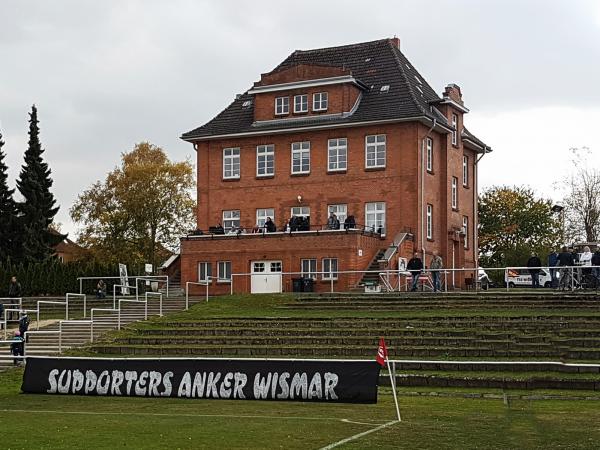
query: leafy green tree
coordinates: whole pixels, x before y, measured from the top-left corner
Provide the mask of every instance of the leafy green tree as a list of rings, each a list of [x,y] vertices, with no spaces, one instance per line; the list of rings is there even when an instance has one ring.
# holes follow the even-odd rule
[[[20,238],[18,248],[18,259],[27,262],[43,261],[52,257],[55,253],[54,248],[58,243],[65,239],[66,235],[55,233],[49,227],[59,209],[53,195],[50,191],[53,182],[50,176],[51,172],[47,164],[42,157],[44,151],[41,147],[37,114],[37,108],[33,104],[30,116],[29,137],[28,148],[25,153],[25,161],[17,181],[17,188],[24,198],[24,202],[18,204],[20,214],[19,219]]]
[[[110,172],[104,182],[98,181],[80,195],[70,211],[73,220],[83,225],[78,242],[92,251],[96,258],[104,261],[134,263],[147,262],[155,264],[167,255],[165,249],[175,250],[179,243],[179,237],[193,227],[195,203],[190,194],[195,185],[192,165],[188,162],[171,162],[161,148],[146,142],[136,144],[131,152],[122,154],[121,166]]]
[[[2,140],[2,135],[0,132],[0,261],[4,261],[8,258],[14,258],[16,234],[16,227],[15,223],[17,215],[17,207],[13,197],[14,189],[9,189],[8,184],[8,169],[4,162],[5,155],[2,150],[4,143]]]
[[[560,224],[556,217],[551,210],[552,204],[550,200],[537,198],[531,189],[523,187],[509,187],[503,186],[490,188],[482,193],[479,199],[479,236],[480,258],[482,265],[490,267],[521,266],[525,265],[531,252],[537,252],[543,262],[551,249],[559,244],[560,238]]]

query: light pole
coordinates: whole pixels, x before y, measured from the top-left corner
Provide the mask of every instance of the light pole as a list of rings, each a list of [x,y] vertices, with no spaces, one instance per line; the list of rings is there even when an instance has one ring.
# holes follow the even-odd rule
[[[564,239],[565,239],[564,220],[564,207],[558,204],[556,204],[552,206],[551,211],[559,215],[560,231],[561,246],[565,244]]]

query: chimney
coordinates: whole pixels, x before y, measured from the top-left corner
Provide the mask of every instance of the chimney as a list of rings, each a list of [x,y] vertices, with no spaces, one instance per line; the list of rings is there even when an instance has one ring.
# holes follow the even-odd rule
[[[396,36],[392,37],[394,38],[389,39],[389,40],[392,44],[393,45],[399,49],[400,49],[400,39]]]
[[[461,90],[459,86],[453,83],[449,83],[445,88],[443,95],[444,98],[452,100],[461,105],[465,105],[462,99],[462,95]]]

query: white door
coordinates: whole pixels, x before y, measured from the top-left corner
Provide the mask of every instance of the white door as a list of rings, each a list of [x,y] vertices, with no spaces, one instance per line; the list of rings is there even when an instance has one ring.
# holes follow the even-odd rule
[[[282,293],[282,265],[281,261],[253,261],[251,264],[251,293]]]

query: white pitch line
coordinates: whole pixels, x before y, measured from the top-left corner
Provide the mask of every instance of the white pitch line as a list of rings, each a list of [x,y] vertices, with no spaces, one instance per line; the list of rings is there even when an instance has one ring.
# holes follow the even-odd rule
[[[14,409],[1,409],[0,412],[15,413],[53,414],[84,415],[125,415],[167,417],[186,417],[209,418],[237,418],[268,419],[306,420],[311,421],[326,420],[369,425],[376,425],[376,423],[365,423],[353,422],[347,419],[336,417],[318,417],[296,416],[278,416],[256,415],[241,415],[219,414],[197,414],[175,413],[155,413],[133,412],[112,412],[90,411],[34,410]]]
[[[355,440],[367,435],[385,428],[397,423],[400,423],[396,420],[384,424],[372,429],[349,437],[339,441],[333,443],[321,448],[320,450],[329,450],[351,441]]]

